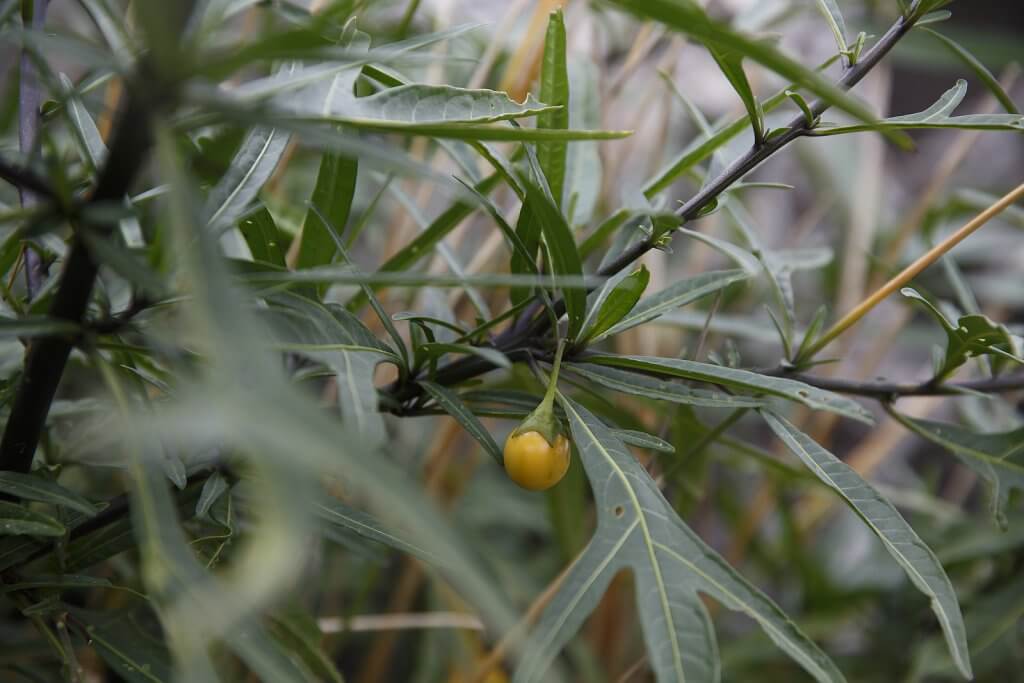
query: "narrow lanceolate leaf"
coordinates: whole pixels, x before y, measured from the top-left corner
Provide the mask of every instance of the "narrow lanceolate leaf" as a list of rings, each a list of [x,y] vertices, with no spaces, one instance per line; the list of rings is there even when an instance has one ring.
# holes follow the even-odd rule
[[[81,333],[81,327],[73,322],[41,316],[30,316],[21,318],[0,318],[0,339],[7,339],[46,336],[73,336]]]
[[[538,115],[556,108],[553,104],[534,100],[531,95],[522,103],[517,103],[505,93],[486,89],[469,89],[446,85],[407,84],[386,89],[378,93],[364,97],[354,97],[350,92],[336,92],[326,106],[322,106],[321,91],[307,103],[286,93],[284,108],[295,113],[315,112],[327,117],[343,119],[347,123],[439,124],[483,124]]]
[[[671,454],[675,452],[675,447],[671,444],[657,436],[644,432],[633,430],[617,429],[612,431],[624,444]]]
[[[286,266],[283,244],[283,236],[269,211],[264,206],[239,222],[239,228],[249,248],[254,260],[271,264],[282,268]]]
[[[356,159],[332,153],[326,153],[322,158],[314,190],[310,201],[337,230],[343,232],[349,217],[356,186],[358,163]],[[337,251],[335,241],[327,225],[312,208],[307,213],[302,227],[300,248],[296,266],[300,269],[325,265],[331,263]]]
[[[531,220],[539,227],[547,258],[550,271],[558,276],[582,276],[582,263],[573,234],[561,212],[541,188],[531,182],[526,182],[527,198],[522,210],[530,212]],[[586,293],[581,289],[563,288],[561,292],[566,305],[566,310],[569,322],[568,334],[570,338],[576,338],[583,324],[586,309]]]
[[[746,370],[686,360],[643,356],[621,356],[606,354],[599,354],[586,358],[586,362],[681,378],[779,397],[800,403],[812,409],[829,411],[870,424],[874,422],[870,414],[859,404],[851,399],[792,379],[769,376]]]
[[[453,417],[484,449],[500,466],[503,462],[502,451],[489,432],[456,393],[441,385],[425,381],[418,382],[444,411]]]
[[[957,42],[929,28],[920,28],[924,31],[938,40],[949,50],[968,66],[1010,115],[1022,113],[998,80],[984,64]]]
[[[60,74],[60,80],[67,98],[67,110],[75,135],[83,149],[86,162],[94,171],[102,167],[107,155],[107,148],[93,119],[80,98],[75,91],[73,84],[67,76]]]
[[[547,29],[540,80],[540,97],[543,102],[560,108],[540,113],[537,120],[537,128],[564,130],[569,128],[569,84],[566,57],[566,34],[562,10],[558,9],[551,13]],[[567,145],[564,141],[538,143],[537,156],[557,206],[562,207],[566,171]]]
[[[0,500],[0,535],[29,535],[55,537],[64,535],[66,529],[59,521],[48,515],[31,510],[18,504]]]
[[[600,335],[617,323],[634,308],[649,283],[650,274],[642,263],[640,268],[634,272],[623,271],[608,280],[602,288],[588,298],[588,310],[577,343],[581,345],[591,339]]]
[[[400,537],[371,515],[355,508],[331,496],[325,494],[313,502],[313,512],[323,523],[343,528],[363,537],[388,546],[398,551],[412,555],[436,567],[445,567],[445,562],[439,556],[405,538]]]
[[[378,399],[373,377],[377,364],[385,360],[398,361],[393,351],[381,342],[354,316],[343,308],[332,305],[322,305],[293,293],[286,293],[273,298],[270,319],[279,342],[287,344],[289,349],[326,364],[336,376],[339,396],[338,401],[344,423],[352,428],[371,446],[381,443],[385,435],[383,420],[378,410]]]
[[[814,70],[809,69],[772,46],[769,42],[745,35],[709,18],[702,8],[693,0],[611,0],[616,4],[639,16],[659,21],[673,29],[707,45],[730,50],[760,64],[813,93],[832,106],[837,107],[866,123],[872,123],[877,118],[862,103],[830,82]]]
[[[288,135],[274,128],[258,127],[251,130],[243,141],[240,148],[225,174],[210,192],[203,213],[208,227],[218,230],[234,225],[248,209],[262,187],[270,178],[282,157],[288,141]]]
[[[838,492],[867,524],[902,568],[915,586],[930,599],[932,609],[939,621],[950,651],[963,677],[970,679],[972,675],[965,629],[956,593],[938,559],[894,507],[855,471],[786,420],[768,411],[761,411],[762,415],[773,431],[793,453],[823,482]]]
[[[765,406],[764,400],[749,396],[734,395],[709,390],[695,389],[678,382],[660,379],[644,374],[594,364],[574,363],[566,363],[566,369],[581,376],[594,383],[612,390],[655,400],[695,406],[727,408],[752,408]]]
[[[766,596],[750,584],[686,526],[662,495],[652,478],[630,453],[618,436],[580,405],[559,396],[594,495],[598,521],[595,534],[567,574],[539,619],[532,635],[538,649],[536,656],[522,659],[514,683],[528,683],[545,680],[546,669],[598,603],[613,576],[623,569],[631,569],[649,664],[659,681],[717,682],[721,672],[712,622],[699,594],[707,594],[731,610],[742,612],[756,621],[772,641],[819,681],[843,681],[842,675],[828,657]]]
[[[949,90],[934,104],[926,110],[914,114],[892,117],[870,123],[847,125],[820,124],[811,134],[824,136],[876,130],[882,131],[939,128],[993,130],[1002,130],[1024,132],[1024,115],[1016,114],[973,114],[953,116],[953,112],[962,101],[967,91],[967,81],[959,80],[955,86]]]
[[[661,291],[642,300],[618,322],[602,333],[594,336],[594,341],[598,341],[654,319],[667,312],[681,307],[708,295],[719,291],[734,283],[746,280],[750,276],[742,270],[730,270],[728,271],[713,271],[680,281]]]
[[[912,418],[890,410],[890,415],[910,430],[929,441],[947,449],[988,484],[990,490],[992,515],[1002,528],[1007,527],[1006,506],[1012,489],[1024,490],[1024,426],[1008,432],[978,433],[955,424]]]
[[[82,496],[54,482],[36,475],[16,472],[4,471],[0,473],[0,492],[25,500],[43,502],[65,507],[91,517],[97,513],[97,508]]]
[[[742,65],[743,59],[742,55],[730,49],[709,45],[709,49],[713,58],[740,98],[747,112],[752,129],[755,143],[759,144],[764,138],[764,114],[759,101],[753,92]]]
[[[846,40],[846,29],[844,20],[841,12],[835,0],[815,0],[820,11],[828,23],[837,45],[838,51],[841,54],[847,52],[848,48]]]

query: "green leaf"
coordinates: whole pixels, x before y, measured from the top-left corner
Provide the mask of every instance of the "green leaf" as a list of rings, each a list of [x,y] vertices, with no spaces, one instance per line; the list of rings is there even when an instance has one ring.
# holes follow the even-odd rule
[[[314,618],[300,609],[290,609],[270,616],[267,631],[269,637],[287,654],[302,665],[310,683],[343,683],[343,678],[334,664],[324,651],[322,644],[323,636]]]
[[[975,472],[988,484],[991,496],[991,511],[994,519],[1003,528],[1007,526],[1006,507],[1011,490],[1016,489],[1024,490],[1024,467],[1019,456],[1024,450],[1024,427],[1005,432],[987,433],[975,432],[954,424],[911,418],[891,410],[889,414],[907,428],[921,437],[950,451],[965,465]]]
[[[25,500],[44,502],[74,510],[90,517],[96,514],[98,510],[93,504],[80,495],[50,480],[35,474],[27,474],[10,471],[0,471],[0,492]]]
[[[924,31],[938,40],[974,72],[977,77],[1000,103],[1009,114],[1020,114],[1021,112],[997,79],[984,64],[957,42],[931,29],[919,27]]]
[[[306,214],[301,233],[301,241],[296,268],[303,269],[332,263],[336,250],[335,238],[331,235],[328,225],[332,225],[343,232],[349,218],[357,180],[358,163],[356,159],[332,153],[325,153],[321,161],[315,187],[310,202],[322,213],[328,224],[311,208]]]
[[[451,353],[475,355],[491,363],[497,367],[508,369],[512,367],[512,363],[504,353],[494,348],[457,343],[428,342],[419,347],[426,353],[428,358],[437,358],[444,354]]]
[[[483,448],[500,466],[503,462],[503,456],[502,451],[489,432],[455,392],[441,385],[426,381],[418,382],[444,411],[454,418]]]
[[[0,591],[5,593],[15,591],[41,589],[106,588],[115,588],[108,579],[83,575],[66,574],[53,576],[35,575],[29,580],[5,584]]]
[[[835,0],[816,0],[817,6],[829,25],[835,39],[837,46],[838,52],[842,54],[847,52],[848,48],[846,40],[846,26],[841,12]]]
[[[468,201],[459,201],[440,214],[431,224],[407,245],[379,267],[378,273],[392,273],[406,271],[423,257],[433,253],[433,247],[477,209],[477,205]],[[487,194],[499,184],[501,176],[496,173],[485,178],[475,185],[473,189],[482,194]],[[366,304],[367,300],[366,294],[359,292],[348,302],[347,307],[350,311],[356,311]],[[370,285],[373,291],[379,291],[383,285]]]
[[[693,277],[681,280],[661,291],[643,299],[625,316],[601,334],[595,334],[592,341],[596,342],[650,321],[671,310],[679,308],[706,296],[724,289],[734,283],[745,280],[749,277],[746,272],[738,270],[712,271]]]
[[[285,249],[281,248],[286,238],[279,229],[273,217],[265,207],[261,208],[242,219],[239,223],[239,228],[249,248],[254,260],[261,261],[282,267],[286,267],[285,256]]]
[[[666,375],[779,397],[802,404],[812,409],[833,412],[869,424],[874,423],[870,413],[852,399],[787,378],[770,376],[736,368],[732,368],[706,363],[677,359],[639,356],[621,356],[606,354],[599,354],[585,358],[586,362],[642,371],[654,374]]]
[[[967,82],[961,79],[934,104],[926,110],[914,114],[892,117],[866,124],[840,125],[822,123],[809,134],[817,136],[826,136],[867,131],[883,131],[940,128],[990,130],[1000,130],[1024,132],[1024,116],[1017,114],[977,114],[952,116],[953,112],[963,99],[967,89]]]
[[[658,401],[697,406],[723,408],[761,407],[765,405],[764,401],[755,397],[726,394],[719,392],[692,388],[678,382],[663,380],[643,374],[594,364],[574,363],[566,363],[566,369],[579,375],[596,384],[618,392],[639,396]]]
[[[203,484],[195,510],[195,516],[199,518],[206,517],[212,507],[222,495],[223,495],[230,489],[231,485],[221,472],[215,471]]]
[[[67,76],[60,74],[60,81],[67,99],[67,111],[75,137],[82,147],[84,160],[94,173],[103,166],[107,156],[107,148],[93,119],[76,92],[73,84]]]
[[[767,597],[746,581],[681,521],[649,475],[612,431],[580,405],[558,396],[570,422],[573,439],[591,483],[598,517],[596,533],[577,560],[573,563],[535,626],[532,637],[539,650],[536,656],[523,660],[515,673],[514,683],[530,683],[545,679],[545,670],[601,599],[612,578],[623,569],[632,570],[636,599],[650,666],[659,681],[718,681],[719,665],[716,640],[708,612],[698,593],[707,594],[728,608],[751,616],[775,643],[819,681],[843,681],[842,675],[825,654]]]
[[[1019,341],[1005,325],[998,324],[981,314],[970,314],[961,316],[955,325],[934,305],[914,289],[906,287],[900,291],[903,295],[921,303],[942,326],[947,336],[947,344],[942,361],[935,370],[935,378],[941,381],[951,374],[971,357],[981,355],[994,356],[996,361],[1011,361],[1019,364],[1023,363]]]
[[[555,276],[579,276],[583,274],[582,265],[573,234],[560,210],[540,187],[531,182],[523,180],[527,190],[527,198],[522,210],[528,211],[534,224],[539,226],[550,270]],[[576,338],[583,324],[586,308],[586,294],[583,290],[572,288],[562,288],[561,292],[565,303],[569,322],[568,335],[570,339]]]
[[[384,437],[384,424],[378,409],[378,399],[373,377],[377,364],[384,360],[398,361],[393,352],[376,338],[357,318],[341,307],[334,305],[322,305],[292,293],[285,293],[272,298],[270,309],[278,341],[288,345],[290,349],[326,364],[336,374],[342,420],[371,445],[380,444]]]
[[[759,145],[764,139],[764,114],[759,101],[753,92],[742,66],[743,56],[735,51],[715,45],[708,45],[710,53],[740,98],[747,112],[753,133],[754,144]]]
[[[54,336],[76,336],[82,332],[79,325],[69,321],[55,319],[42,316],[27,316],[19,318],[6,318],[0,317],[0,339],[9,339]]]
[[[965,629],[956,593],[938,559],[891,504],[872,487],[855,471],[786,420],[768,411],[761,411],[762,416],[776,435],[819,479],[840,494],[882,542],[889,553],[901,566],[914,585],[930,599],[932,609],[939,621],[949,649],[962,675],[969,680],[972,674]]]
[[[25,535],[55,537],[63,536],[66,531],[65,527],[57,520],[50,516],[40,513],[18,504],[0,500],[0,535]]]
[[[844,111],[865,123],[873,123],[876,118],[864,105],[817,73],[784,54],[767,42],[746,36],[708,17],[702,8],[691,0],[612,0],[613,4],[620,6],[639,16],[658,21],[711,47],[730,51],[754,61],[820,97],[823,101]]]
[[[642,263],[639,269],[631,272],[625,270],[609,280],[599,291],[589,297],[587,315],[582,326],[577,344],[582,346],[595,337],[600,335],[619,322],[630,312],[639,300],[649,283],[650,273]]]
[[[569,106],[569,83],[566,59],[566,33],[562,11],[558,9],[550,13],[546,35],[540,77],[540,97],[543,102],[560,108],[542,112],[538,117],[536,127],[553,130],[565,130],[569,128],[570,117]],[[566,171],[567,145],[564,141],[538,143],[537,156],[556,205],[561,208],[563,199]]]
[[[616,429],[612,433],[625,444],[671,454],[675,453],[675,446],[656,436],[643,432],[634,430]]]
[[[285,151],[289,137],[287,133],[269,127],[255,127],[247,134],[225,174],[210,191],[203,212],[207,226],[214,230],[219,231],[234,225],[246,212],[264,184],[270,179]]]
[[[92,620],[88,620],[84,635],[95,651],[110,668],[121,678],[129,683],[170,683],[175,680],[170,655],[162,641],[148,631],[140,628],[131,617],[110,618],[114,615],[103,615],[103,623],[96,623]]]
[[[334,497],[324,494],[313,502],[313,512],[321,522],[347,530],[365,538],[418,558],[435,567],[442,568],[447,564],[442,558],[427,549],[397,535],[373,516],[350,506]]]

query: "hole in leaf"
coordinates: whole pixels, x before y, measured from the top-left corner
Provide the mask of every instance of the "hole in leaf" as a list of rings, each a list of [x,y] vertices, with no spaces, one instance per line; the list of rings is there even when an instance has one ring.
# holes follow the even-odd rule
[[[613,508],[613,513],[615,517],[620,518],[623,516],[625,511],[623,505],[618,505]]]

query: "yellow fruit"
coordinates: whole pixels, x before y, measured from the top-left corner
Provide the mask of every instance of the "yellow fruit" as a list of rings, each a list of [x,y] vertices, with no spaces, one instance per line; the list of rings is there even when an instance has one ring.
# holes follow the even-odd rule
[[[552,446],[538,431],[527,431],[520,433],[513,433],[506,442],[504,450],[504,466],[509,477],[518,485],[528,490],[537,491],[545,490],[555,485],[564,477],[570,462],[570,442],[560,433]]]

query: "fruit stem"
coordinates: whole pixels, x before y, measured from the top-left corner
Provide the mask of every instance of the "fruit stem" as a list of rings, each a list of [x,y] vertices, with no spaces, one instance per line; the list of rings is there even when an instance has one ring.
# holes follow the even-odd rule
[[[550,409],[553,405],[556,392],[558,375],[565,345],[565,340],[560,340],[558,344],[553,364],[553,368],[548,381],[546,392],[543,398],[541,405],[547,405]]]

